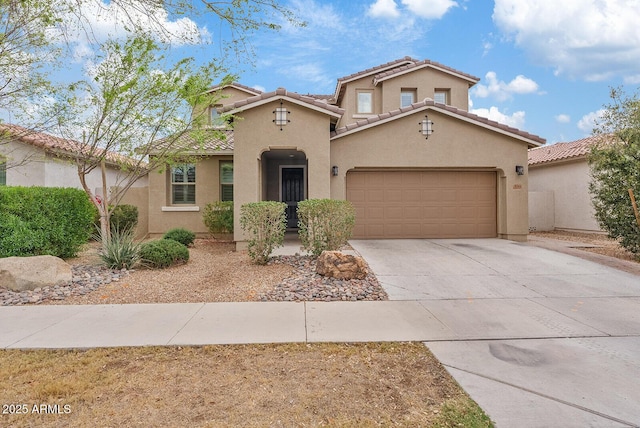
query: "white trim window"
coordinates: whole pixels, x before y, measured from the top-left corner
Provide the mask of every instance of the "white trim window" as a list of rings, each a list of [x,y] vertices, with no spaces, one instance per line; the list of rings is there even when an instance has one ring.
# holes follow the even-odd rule
[[[373,92],[370,90],[356,90],[357,98],[357,114],[373,114]]]
[[[436,89],[434,93],[434,102],[437,103],[444,104],[448,104],[448,98],[449,100],[448,92],[450,91],[441,89]]]
[[[403,88],[401,91],[400,107],[406,107],[410,106],[414,103],[416,102],[417,96],[417,91],[414,89],[407,89]]]
[[[171,200],[173,205],[188,204],[195,204],[196,200],[196,168],[195,164],[184,163],[172,166],[171,169]]]

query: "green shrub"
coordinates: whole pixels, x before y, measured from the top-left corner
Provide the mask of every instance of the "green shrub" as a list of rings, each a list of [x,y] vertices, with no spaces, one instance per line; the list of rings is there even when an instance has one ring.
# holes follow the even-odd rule
[[[257,264],[266,264],[274,248],[281,246],[284,240],[284,236],[286,229],[285,203],[270,201],[262,201],[264,202],[250,203],[242,205],[240,213],[240,223],[243,230],[248,236],[248,253],[253,262]]]
[[[99,255],[103,263],[108,267],[112,269],[131,269],[140,259],[139,253],[140,243],[135,242],[135,231],[131,228],[126,228],[122,230],[116,229],[112,229],[110,239],[100,236],[100,241],[102,245]]]
[[[116,231],[134,230],[138,223],[138,217],[139,215],[137,206],[132,205],[122,204],[114,207],[110,215],[110,226],[112,231]]]
[[[224,233],[224,234],[233,233],[234,229],[233,202],[231,201],[217,201],[205,205],[203,212],[203,221],[212,235]]]
[[[1,186],[0,191],[0,257],[19,256],[51,255],[63,258],[73,257],[88,240],[93,231],[94,207],[83,190],[69,188],[16,187]]]
[[[163,239],[172,239],[179,242],[188,247],[188,246],[192,245],[195,239],[195,233],[183,228],[175,228],[168,231],[163,235]]]
[[[165,268],[177,263],[189,261],[189,252],[187,247],[183,244],[172,239],[161,239],[144,243],[140,246],[139,253],[141,263],[150,268]]]
[[[355,210],[349,201],[326,199],[309,199],[311,200],[300,201],[297,208],[298,218],[299,234],[303,248],[316,256],[320,255],[325,250],[334,251],[346,244],[352,233],[355,222]]]

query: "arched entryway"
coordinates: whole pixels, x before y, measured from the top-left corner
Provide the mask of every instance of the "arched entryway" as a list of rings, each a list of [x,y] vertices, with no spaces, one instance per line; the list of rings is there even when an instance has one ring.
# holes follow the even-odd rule
[[[280,201],[287,204],[287,229],[297,229],[297,206],[298,202],[307,198],[308,191],[307,174],[308,161],[304,152],[294,149],[272,149],[264,152],[261,157],[262,181],[262,200]]]

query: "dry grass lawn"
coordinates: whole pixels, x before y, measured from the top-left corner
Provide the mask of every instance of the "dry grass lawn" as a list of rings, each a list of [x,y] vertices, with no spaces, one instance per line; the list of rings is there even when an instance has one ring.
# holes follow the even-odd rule
[[[10,410],[7,405],[25,405],[26,414],[0,415],[0,426],[25,427],[152,426],[198,427],[329,426],[362,427],[372,426],[457,427],[487,427],[492,425],[487,417],[451,378],[424,345],[412,343],[388,343],[384,344],[308,344],[102,349],[66,351],[0,351],[0,378],[3,384],[0,394],[4,414]],[[45,408],[60,414],[40,414],[33,411]]]

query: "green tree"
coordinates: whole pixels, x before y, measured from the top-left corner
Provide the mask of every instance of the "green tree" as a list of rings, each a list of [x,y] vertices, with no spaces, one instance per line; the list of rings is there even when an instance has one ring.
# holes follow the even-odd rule
[[[640,196],[640,101],[638,94],[628,95],[621,88],[611,89],[611,102],[606,108],[594,131],[595,135],[600,137],[592,148],[588,159],[591,170],[592,179],[590,183],[590,190],[596,218],[603,229],[607,231],[610,237],[618,239],[623,246],[640,258],[640,226],[637,221],[629,191],[630,189],[636,197]]]

